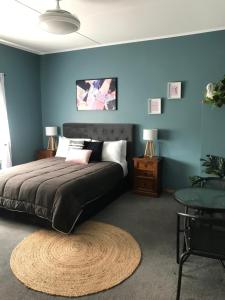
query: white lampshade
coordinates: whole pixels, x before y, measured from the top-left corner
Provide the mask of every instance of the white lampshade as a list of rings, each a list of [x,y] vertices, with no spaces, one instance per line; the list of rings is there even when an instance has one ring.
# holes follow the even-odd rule
[[[57,127],[56,126],[52,126],[50,127],[45,127],[45,132],[46,136],[57,136]]]
[[[158,134],[158,129],[144,129],[143,132],[143,140],[151,141],[156,140],[157,140]]]
[[[40,15],[39,14],[39,19],[40,27],[44,30],[51,33],[56,34],[67,34],[78,31],[80,27],[80,22],[78,18],[69,12],[61,9],[59,3],[60,0],[56,0],[56,7],[57,8],[48,10]]]
[[[75,32],[80,29],[80,23],[79,19],[70,13],[66,11],[56,9],[58,10],[49,10],[39,16],[39,23],[41,28],[46,31],[55,34],[61,34],[61,35],[70,33]]]

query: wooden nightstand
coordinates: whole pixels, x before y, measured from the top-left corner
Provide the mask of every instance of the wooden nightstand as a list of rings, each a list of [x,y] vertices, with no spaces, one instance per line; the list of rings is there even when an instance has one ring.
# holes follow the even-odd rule
[[[44,149],[43,150],[39,150],[37,153],[37,159],[42,159],[47,158],[54,157],[56,153],[56,151]]]
[[[133,157],[134,165],[134,192],[143,195],[158,197],[160,193],[161,189],[161,166],[162,158],[158,157],[147,158],[143,157],[135,157],[134,159]]]

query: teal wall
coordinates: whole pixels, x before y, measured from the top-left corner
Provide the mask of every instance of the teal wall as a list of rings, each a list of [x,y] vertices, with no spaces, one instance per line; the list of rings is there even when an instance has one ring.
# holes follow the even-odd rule
[[[142,128],[159,128],[160,132],[159,150],[161,155],[165,157],[163,172],[163,182],[165,188],[175,188],[188,185],[188,176],[200,173],[200,157],[208,153],[221,155],[225,156],[225,143],[224,139],[225,121],[225,108],[215,109],[201,103],[203,92],[207,83],[221,79],[225,73],[225,31],[136,43],[98,48],[41,56],[41,77],[42,111],[43,126],[50,125],[60,125],[65,122],[121,122],[138,124],[135,138],[136,154],[143,154],[144,143],[142,139]],[[119,91],[118,110],[110,112],[77,111],[75,104],[75,81],[79,79],[96,78],[109,76],[118,77],[118,87]],[[166,100],[167,81],[183,81],[183,100]],[[163,115],[147,115],[147,101],[148,97],[163,97]]]
[[[11,138],[12,146],[12,157],[14,165],[30,161],[35,158],[35,152],[42,147],[42,131],[40,85],[40,56],[33,54],[7,46],[0,45],[0,72],[5,74],[5,84],[8,114]]]
[[[165,157],[163,171],[163,184],[165,188],[175,188],[184,186],[188,184],[188,176],[201,173],[199,158],[208,153],[225,156],[225,143],[223,138],[225,126],[225,107],[220,109],[201,104],[205,85],[210,81],[215,82],[223,77],[225,70],[225,31],[209,33],[189,36],[83,50],[43,56],[39,56],[9,47],[0,45],[0,72],[6,73],[6,92],[13,153],[13,160],[14,164],[22,163],[33,159],[37,150],[42,147],[43,126],[56,125],[60,127],[64,122],[116,122],[136,124],[135,141],[135,152],[139,155],[143,154],[144,144],[142,140],[142,128],[156,128],[160,129],[159,154]],[[105,77],[118,77],[118,110],[110,112],[77,111],[75,104],[75,81],[79,79]],[[183,81],[183,100],[166,100],[167,81]],[[147,101],[149,97],[163,97],[163,115],[147,115]]]

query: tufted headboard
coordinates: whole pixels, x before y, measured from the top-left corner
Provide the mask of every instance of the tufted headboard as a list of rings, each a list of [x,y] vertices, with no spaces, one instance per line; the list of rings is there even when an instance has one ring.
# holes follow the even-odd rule
[[[133,154],[132,152],[133,146],[132,148],[133,138],[133,132],[134,124],[119,124],[99,123],[63,123],[63,136],[70,138],[91,138],[97,140],[109,141],[120,140],[127,140],[127,160],[131,159]]]

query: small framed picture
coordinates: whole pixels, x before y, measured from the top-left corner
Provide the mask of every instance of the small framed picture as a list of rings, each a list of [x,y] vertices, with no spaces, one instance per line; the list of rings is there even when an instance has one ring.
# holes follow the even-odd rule
[[[167,95],[168,99],[181,99],[181,82],[168,82],[167,91]]]
[[[161,114],[161,98],[155,98],[153,99],[148,99],[148,114]]]

